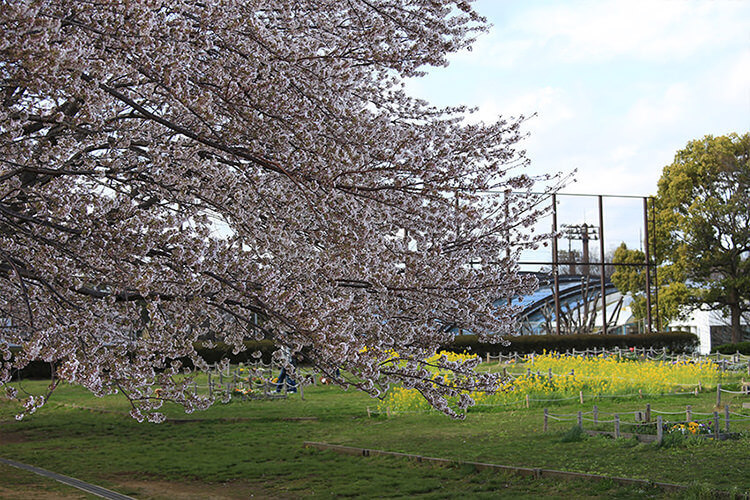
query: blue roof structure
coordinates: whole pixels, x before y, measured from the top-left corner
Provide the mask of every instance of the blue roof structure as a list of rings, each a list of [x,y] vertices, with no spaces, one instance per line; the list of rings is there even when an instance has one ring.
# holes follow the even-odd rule
[[[539,288],[530,294],[513,298],[513,303],[521,307],[520,319],[524,329],[534,334],[541,334],[545,333],[542,328],[546,316],[555,322],[555,288],[548,275],[537,275],[540,282]],[[598,278],[594,277],[574,276],[560,276],[558,279],[559,299],[561,310],[574,310],[583,306],[586,301],[591,302],[598,299],[601,293],[601,284]],[[607,279],[604,284],[605,296],[619,292],[612,282]],[[494,303],[499,305],[503,303],[502,299]]]

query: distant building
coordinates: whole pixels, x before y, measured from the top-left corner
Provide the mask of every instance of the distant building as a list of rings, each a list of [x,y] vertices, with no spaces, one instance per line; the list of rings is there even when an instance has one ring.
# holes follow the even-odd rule
[[[708,354],[713,349],[722,344],[731,343],[731,331],[730,320],[721,311],[711,310],[699,307],[692,310],[685,320],[672,320],[667,330],[670,331],[687,331],[697,335],[700,342],[700,354]],[[741,318],[741,324],[743,328],[743,341],[750,341],[750,316],[746,314]]]

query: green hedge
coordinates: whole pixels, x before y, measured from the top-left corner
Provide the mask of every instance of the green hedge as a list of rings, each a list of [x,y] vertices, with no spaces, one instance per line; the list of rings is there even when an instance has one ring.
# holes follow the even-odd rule
[[[713,352],[717,352],[723,354],[734,354],[738,352],[744,355],[750,355],[750,341],[744,341],[746,342],[724,344],[720,345],[715,348]]]
[[[23,369],[21,371],[13,370],[11,379],[15,381],[23,379],[51,379],[51,367],[50,363],[36,360],[31,362]]]
[[[541,336],[521,336],[508,338],[510,345],[478,343],[476,335],[458,335],[452,344],[441,349],[456,352],[470,352],[483,356],[487,354],[496,355],[500,353],[508,354],[514,352],[525,354],[534,352],[551,351],[563,352],[573,349],[581,350],[619,347],[625,349],[632,347],[661,349],[665,347],[672,352],[691,352],[699,344],[695,334],[679,332],[667,332],[641,335],[584,335],[562,336],[545,335]],[[219,342],[211,350],[199,344],[195,345],[197,352],[210,364],[217,362],[224,358],[228,358],[232,364],[245,363],[256,361],[252,356],[253,352],[260,351],[263,362],[268,363],[276,347],[271,340],[245,342],[245,351],[232,355],[232,347]],[[42,361],[34,361],[22,370],[19,376],[23,379],[50,379],[50,364]],[[750,341],[740,344],[727,344],[733,346],[727,353],[732,354],[738,350],[745,354],[750,354]],[[182,360],[183,366],[193,368],[190,360],[186,358]],[[304,363],[305,354],[303,350],[300,362]],[[14,380],[18,380],[19,373],[14,373]],[[717,350],[726,347],[721,345]]]
[[[211,349],[203,347],[201,341],[195,344],[196,351],[207,363],[212,364],[220,361],[224,358],[228,358],[232,364],[247,363],[257,361],[257,358],[252,357],[252,354],[257,351],[261,352],[261,360],[265,363],[269,363],[272,355],[276,348],[273,342],[269,340],[261,341],[248,341],[244,342],[246,350],[235,355],[232,352],[232,347],[222,343],[218,343]],[[51,378],[51,367],[50,363],[42,361],[33,361],[19,371],[14,371],[12,380],[27,379],[47,379]],[[180,360],[185,367],[193,368],[193,364],[187,357]]]
[[[261,352],[261,360],[265,363],[270,363],[272,354],[277,348],[271,340],[263,340],[261,341],[244,341],[245,350],[237,354],[232,354],[232,347],[226,344],[219,342],[211,349],[203,347],[201,342],[196,343],[194,346],[199,355],[209,364],[218,362],[225,358],[229,359],[232,364],[247,363],[259,361],[251,355],[257,351]],[[188,360],[183,359],[183,363],[187,366],[192,365]]]
[[[597,348],[612,349],[616,347],[626,349],[631,347],[661,349],[665,347],[671,352],[681,353],[692,352],[698,345],[698,339],[695,334],[684,332],[665,332],[659,333],[636,335],[540,335],[509,337],[510,345],[479,343],[476,335],[461,335],[456,337],[453,343],[444,347],[445,350],[456,352],[469,352],[482,356],[486,355],[509,354],[515,352],[522,354],[548,352],[552,351],[563,352],[574,349],[581,350]]]

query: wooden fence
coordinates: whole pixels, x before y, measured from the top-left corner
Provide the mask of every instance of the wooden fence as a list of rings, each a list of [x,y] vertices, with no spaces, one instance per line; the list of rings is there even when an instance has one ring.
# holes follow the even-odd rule
[[[745,369],[750,376],[750,356],[738,353],[732,354],[726,354],[714,353],[709,355],[691,354],[674,354],[665,349],[641,348],[625,349],[615,348],[610,350],[593,348],[584,350],[566,350],[564,355],[589,357],[594,356],[616,357],[630,359],[644,359],[658,361],[713,361],[723,370],[739,371]],[[535,353],[527,354],[514,353],[493,355],[486,354],[483,361],[487,363],[496,363],[501,364],[506,363],[526,361],[533,364]]]
[[[207,379],[205,384],[199,384],[193,381],[193,390],[196,395],[200,392],[211,397],[229,394],[232,398],[248,399],[268,399],[287,398],[289,393],[298,392],[304,400],[304,386],[316,384],[316,374],[304,374],[300,372],[293,382],[287,377],[282,381],[276,380],[282,368],[280,364],[258,361],[254,363],[234,365],[223,365],[216,363],[209,365],[209,369],[206,373]]]
[[[731,432],[733,423],[750,421],[750,415],[731,412],[729,405],[725,405],[722,414],[718,411],[707,413],[694,412],[691,405],[687,405],[684,412],[685,420],[665,420],[662,415],[682,415],[683,412],[666,412],[652,410],[650,404],[646,404],[645,408],[628,412],[606,413],[600,412],[595,404],[591,412],[578,411],[574,414],[553,414],[545,407],[543,417],[543,431],[549,431],[549,420],[574,422],[589,435],[607,435],[617,438],[635,438],[643,442],[662,442],[664,437],[664,430],[687,425],[691,423],[700,424],[705,423],[706,428],[710,428],[710,433],[696,433],[694,436],[719,440],[737,437],[737,433]],[[621,426],[629,426],[637,428],[654,428],[655,433],[623,432]],[[589,422],[598,427],[604,424],[613,424],[613,431],[606,431],[595,429],[584,429],[584,422]],[[633,415],[633,422],[626,422],[620,418],[624,415]],[[602,419],[601,415],[610,415],[613,419]],[[679,432],[691,432],[687,427]],[[696,416],[709,418],[695,418]],[[656,415],[655,420],[652,414]]]

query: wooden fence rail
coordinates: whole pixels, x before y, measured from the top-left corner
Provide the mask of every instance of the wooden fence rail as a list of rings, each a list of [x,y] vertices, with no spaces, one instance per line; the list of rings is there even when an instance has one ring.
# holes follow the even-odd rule
[[[723,370],[746,370],[750,377],[750,356],[738,353],[732,354],[713,353],[708,355],[693,354],[678,354],[670,353],[667,349],[637,348],[629,349],[599,349],[595,348],[582,350],[571,349],[559,354],[578,356],[611,356],[625,358],[640,358],[652,360],[673,361],[713,361]],[[533,364],[536,353],[524,354],[514,353],[492,355],[486,354],[483,361],[487,363],[505,363],[527,361]]]
[[[664,429],[682,424],[708,422],[711,430],[710,434],[694,434],[699,437],[722,440],[736,437],[736,433],[731,433],[731,422],[750,421],[750,415],[734,413],[730,411],[729,405],[725,405],[722,417],[717,410],[711,413],[702,413],[694,412],[691,405],[687,405],[685,411],[685,420],[666,421],[662,415],[681,415],[683,412],[658,412],[652,409],[648,403],[644,410],[624,411],[608,414],[614,417],[610,420],[601,420],[598,406],[594,405],[592,411],[588,412],[579,411],[574,414],[551,414],[548,408],[544,408],[543,419],[543,432],[549,431],[549,420],[576,422],[576,425],[590,435],[609,435],[615,438],[635,438],[643,442],[663,442]],[[625,433],[621,431],[622,425],[626,425],[639,427],[655,425],[655,434],[631,433]],[[584,421],[589,421],[597,426],[608,423],[613,423],[614,431],[607,431],[588,429],[584,429]],[[634,423],[622,422],[621,415],[634,415]],[[693,419],[696,415],[709,417],[704,419]],[[592,414],[592,418],[584,418],[587,414]],[[655,420],[652,419],[652,413],[657,414]],[[733,414],[735,418],[731,418]]]
[[[243,399],[267,399],[286,398],[291,392],[299,392],[300,396],[304,401],[304,387],[317,384],[318,375],[315,373],[309,374],[298,373],[293,382],[287,377],[281,382],[275,380],[281,371],[281,365],[276,363],[265,363],[258,361],[253,363],[233,365],[211,364],[206,372],[207,379],[205,384],[193,383],[192,387],[195,394],[202,392],[210,397],[220,394],[226,394]]]

